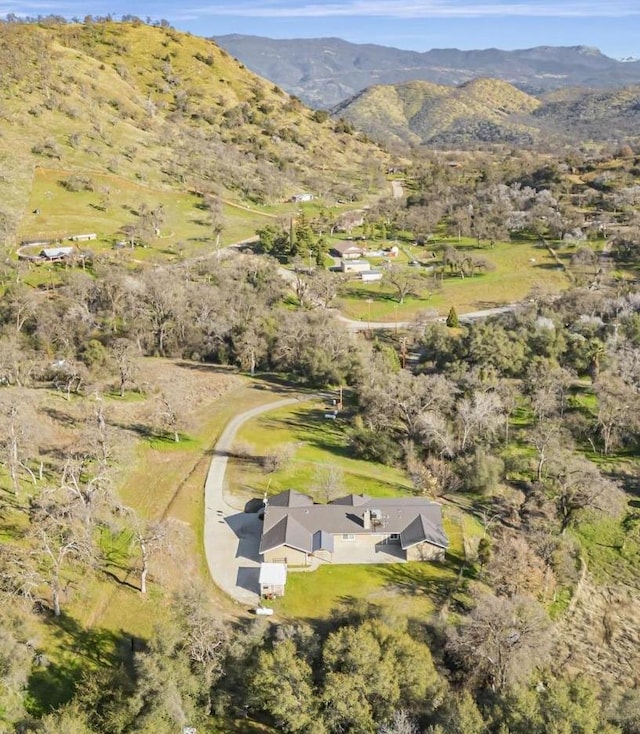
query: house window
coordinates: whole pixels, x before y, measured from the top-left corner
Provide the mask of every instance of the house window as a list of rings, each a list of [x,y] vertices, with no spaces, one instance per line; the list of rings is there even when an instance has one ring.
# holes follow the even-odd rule
[[[398,533],[391,533],[389,537],[390,540],[393,541],[399,541],[400,539],[400,534]]]
[[[355,539],[355,535],[353,534],[346,533],[342,534],[342,540],[345,541],[354,541]]]

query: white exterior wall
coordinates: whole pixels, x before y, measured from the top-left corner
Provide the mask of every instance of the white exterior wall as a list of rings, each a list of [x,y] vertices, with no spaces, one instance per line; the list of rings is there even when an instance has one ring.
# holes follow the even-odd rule
[[[341,263],[341,267],[342,271],[346,273],[353,272],[360,273],[372,270],[369,261],[352,260],[354,261],[346,261],[343,259]]]

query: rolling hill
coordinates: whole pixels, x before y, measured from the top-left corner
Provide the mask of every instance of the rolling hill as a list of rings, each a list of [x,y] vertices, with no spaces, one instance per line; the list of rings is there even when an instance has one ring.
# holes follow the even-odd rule
[[[640,61],[623,62],[614,60],[587,46],[561,47],[546,46],[512,51],[493,49],[463,51],[456,49],[433,49],[422,53],[373,44],[355,44],[336,38],[298,39],[279,39],[234,34],[214,37],[216,41],[255,72],[275,82],[310,105],[321,108],[332,107],[369,86],[395,84],[419,79],[443,85],[459,85],[478,77],[490,77],[504,80],[524,91],[536,95],[558,89],[574,86],[604,88],[618,87],[640,83]]]
[[[335,107],[332,114],[344,118],[374,139],[405,144],[426,144],[436,147],[473,147],[484,144],[499,143],[524,147],[542,143],[562,145],[579,141],[601,141],[616,142],[637,137],[640,114],[640,86],[609,90],[560,90],[541,97],[530,95],[501,80],[480,78],[455,87],[448,87],[420,81],[370,87]]]
[[[0,23],[0,205],[4,218],[20,228],[38,172],[54,168],[59,181],[78,176],[83,187],[92,176],[101,179],[101,187],[120,187],[121,182],[154,191],[211,192],[237,202],[274,203],[302,189],[335,198],[371,187],[385,154],[330,119],[318,120],[312,111],[267,80],[255,76],[211,41],[163,27],[134,22],[42,23]],[[92,201],[95,216],[100,208]]]

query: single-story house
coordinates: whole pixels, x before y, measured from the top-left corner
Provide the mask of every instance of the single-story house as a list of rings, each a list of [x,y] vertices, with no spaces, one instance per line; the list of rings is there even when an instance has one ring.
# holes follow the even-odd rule
[[[309,193],[300,193],[292,196],[290,200],[291,202],[296,203],[312,201],[314,198],[313,194]]]
[[[259,579],[260,593],[262,597],[271,598],[284,596],[287,572],[287,566],[283,563],[270,563],[266,562],[261,564],[259,574]]]
[[[363,254],[363,249],[352,242],[348,241],[343,241],[333,244],[330,252],[335,256],[340,257],[344,260],[360,259]]]
[[[303,502],[299,493],[280,493],[265,502],[264,520],[260,549],[265,563],[281,563],[293,566],[308,566],[313,559],[336,563],[376,563],[390,559],[398,562],[418,560],[443,561],[449,542],[443,527],[441,505],[421,497],[390,498],[372,498],[363,494],[346,496],[324,504],[315,504],[309,497]]]
[[[371,270],[371,265],[368,261],[363,259],[353,260],[345,260],[343,259],[340,265],[341,271],[345,273],[361,273],[366,272]]]

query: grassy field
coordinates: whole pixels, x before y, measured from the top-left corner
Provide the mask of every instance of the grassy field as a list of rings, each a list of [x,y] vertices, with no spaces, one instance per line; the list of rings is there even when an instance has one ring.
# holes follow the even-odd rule
[[[273,400],[278,388],[267,384],[256,390],[256,383],[238,379],[238,384],[231,390],[209,400],[204,399],[192,418],[188,438],[177,443],[171,440],[152,439],[139,441],[132,456],[131,469],[123,477],[119,491],[120,499],[127,505],[132,507],[144,517],[171,520],[180,528],[180,550],[156,565],[155,571],[165,586],[172,589],[183,580],[185,570],[214,591],[210,580],[203,549],[204,484],[210,461],[212,448],[229,419],[237,413]],[[140,595],[125,583],[116,583],[112,603],[104,604],[104,589],[96,588],[96,607],[86,603],[77,611],[81,620],[101,624],[108,628],[116,627],[129,617],[129,605],[137,606]],[[235,607],[222,594],[215,592],[222,609],[230,610]],[[150,619],[148,614],[141,621],[148,624]]]
[[[245,424],[236,437],[236,452],[242,455],[231,461],[228,468],[227,479],[229,487],[246,498],[260,496],[267,490],[272,494],[290,488],[313,494],[316,475],[330,467],[337,467],[342,471],[343,481],[341,494],[364,493],[374,496],[395,496],[411,490],[411,483],[405,473],[395,468],[354,458],[349,448],[345,422],[341,420],[329,420],[323,417],[329,408],[328,402],[314,400],[269,413]],[[279,470],[267,475],[262,469],[260,459],[270,452],[285,449],[291,456]]]
[[[202,200],[200,196],[161,187],[150,187],[113,175],[89,171],[82,172],[40,167],[35,170],[30,199],[18,235],[19,239],[57,239],[76,234],[95,232],[98,236],[97,241],[81,244],[82,248],[97,253],[112,252],[114,242],[123,238],[120,227],[136,222],[135,211],[143,204],[152,209],[162,207],[163,217],[159,236],[153,239],[148,248],[125,249],[117,253],[119,258],[147,259],[159,257],[193,256],[211,250],[214,240],[208,220],[208,214],[201,208]],[[224,230],[221,235],[221,244],[226,245],[253,236],[258,228],[271,221],[274,215],[266,206],[249,208],[229,203],[223,205]],[[70,191],[61,184],[73,173],[90,180],[93,190]]]
[[[228,489],[246,499],[291,488],[313,495],[320,501],[327,501],[315,488],[318,473],[331,466],[341,469],[343,480],[341,490],[334,492],[336,496],[350,492],[363,493],[373,496],[402,496],[411,491],[411,483],[405,473],[394,468],[352,457],[343,421],[324,419],[327,403],[317,400],[309,401],[268,413],[245,424],[237,435],[235,445],[236,457],[230,461],[227,471]],[[273,603],[277,613],[287,619],[325,619],[339,606],[361,600],[384,607],[386,613],[400,616],[423,617],[437,609],[464,585],[459,576],[465,560],[465,547],[472,547],[481,529],[476,519],[456,508],[447,506],[445,510],[445,528],[451,543],[445,564],[423,563],[368,565],[323,565],[314,572],[293,572],[289,574],[285,597]],[[288,446],[292,455],[282,468],[268,475],[261,468],[261,457]]]
[[[446,274],[440,289],[421,298],[408,297],[403,305],[399,305],[393,289],[382,283],[365,284],[354,281],[345,288],[339,301],[339,305],[344,314],[355,319],[378,321],[409,320],[422,310],[435,309],[441,315],[445,315],[453,305],[459,314],[503,305],[524,299],[535,287],[547,293],[559,292],[570,285],[566,275],[556,264],[546,250],[534,242],[526,241],[507,243],[497,243],[494,248],[476,248],[471,241],[463,241],[460,246],[456,241],[446,242],[461,249],[469,249],[477,256],[483,257],[495,266],[494,270],[463,279],[459,277]],[[430,247],[403,246],[405,261],[408,254],[420,261],[428,262],[427,256],[431,251]],[[438,242],[438,249],[443,248],[443,243]]]

